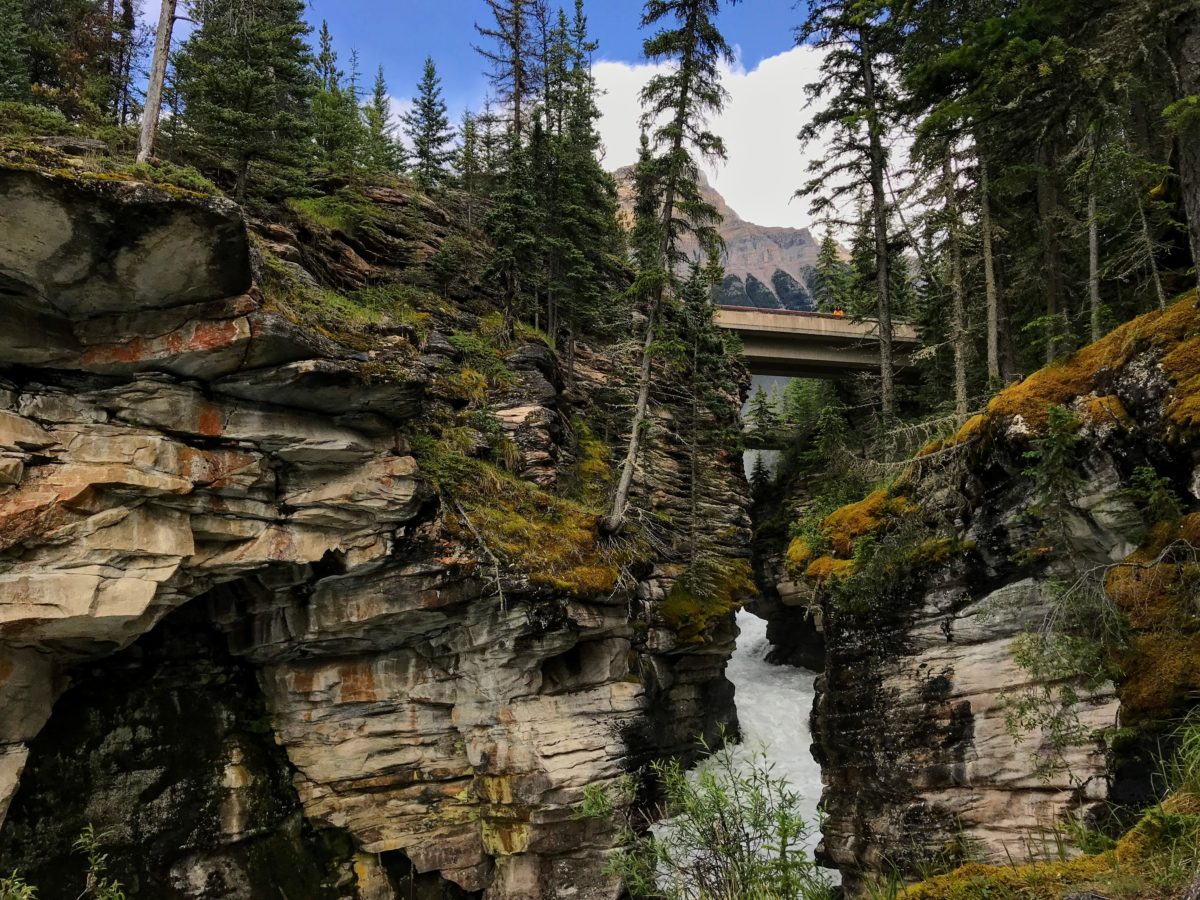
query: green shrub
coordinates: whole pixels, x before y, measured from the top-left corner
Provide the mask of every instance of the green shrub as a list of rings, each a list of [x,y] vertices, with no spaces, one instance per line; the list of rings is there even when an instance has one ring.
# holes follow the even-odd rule
[[[610,872],[623,878],[632,897],[668,900],[709,900],[713,898],[738,898],[742,900],[830,900],[836,894],[827,876],[817,867],[805,845],[814,825],[800,815],[801,796],[774,769],[761,750],[746,756],[728,742],[694,772],[687,772],[678,761],[653,763],[653,774],[661,785],[665,800],[651,819],[662,823],[652,831],[623,830],[624,846],[609,862]],[[601,791],[586,792],[581,812],[609,819],[621,805]]]
[[[66,135],[76,133],[76,129],[59,110],[31,104],[0,101],[0,133],[10,136],[23,137]]]

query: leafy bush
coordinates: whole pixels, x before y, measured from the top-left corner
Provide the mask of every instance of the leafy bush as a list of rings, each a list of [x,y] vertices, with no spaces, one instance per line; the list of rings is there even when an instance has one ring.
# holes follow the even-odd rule
[[[830,900],[835,894],[830,882],[814,862],[805,844],[813,826],[800,815],[801,797],[774,770],[761,751],[740,762],[734,747],[727,743],[694,772],[688,774],[677,760],[652,764],[665,799],[654,818],[667,821],[641,834],[627,828],[624,847],[610,862],[610,872],[622,877],[632,897],[668,900],[711,900],[718,897],[745,900]],[[619,806],[604,790],[586,791],[580,813],[609,818]]]

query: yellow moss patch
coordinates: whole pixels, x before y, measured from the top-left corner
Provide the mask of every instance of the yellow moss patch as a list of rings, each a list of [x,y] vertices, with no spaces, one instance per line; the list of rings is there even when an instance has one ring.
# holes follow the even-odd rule
[[[444,493],[456,499],[470,522],[462,522],[457,509],[450,506],[444,519],[447,534],[467,546],[477,546],[481,541],[503,566],[528,577],[532,583],[586,597],[610,595],[617,586],[622,565],[629,564],[645,549],[633,539],[616,548],[601,547],[598,541],[598,512],[574,501],[559,497],[518,479],[495,465],[468,456],[453,447],[454,428],[440,442],[426,436],[413,437],[413,448],[423,473]]]
[[[953,872],[910,887],[899,895],[902,900],[980,900],[988,897],[1036,900],[1061,900],[1069,887],[1090,881],[1112,870],[1116,861],[1112,852],[1092,857],[1080,857],[1069,861],[1041,863],[1012,867],[972,864],[963,866]]]
[[[876,531],[889,515],[903,515],[915,508],[905,497],[890,497],[887,491],[882,489],[874,492],[862,500],[842,507],[829,515],[822,521],[822,529],[830,541],[835,554],[842,556],[851,556],[857,540]]]
[[[825,555],[813,560],[807,567],[804,574],[808,578],[823,582],[832,579],[845,579],[853,575],[855,568],[853,560],[837,559],[831,556]]]
[[[745,560],[733,560],[717,569],[704,585],[695,584],[695,577],[686,575],[676,579],[669,594],[657,608],[663,623],[682,639],[694,643],[703,643],[709,626],[740,608],[743,602],[756,594],[757,590],[749,562]]]
[[[1084,402],[1083,417],[1087,422],[1099,425],[1113,423],[1126,430],[1133,428],[1135,424],[1118,397],[1111,395],[1089,398]]]
[[[1162,361],[1168,377],[1180,387],[1180,393],[1196,400],[1195,404],[1184,404],[1168,414],[1169,418],[1192,423],[1200,420],[1200,382],[1189,384],[1193,379],[1200,379],[1200,340],[1191,337],[1200,325],[1200,312],[1196,308],[1196,294],[1192,292],[1165,310],[1148,313],[1125,323],[1100,340],[1080,350],[1070,357],[1046,367],[1000,393],[989,403],[988,413],[993,416],[1020,416],[1035,430],[1046,422],[1046,405],[1063,404],[1092,392],[1096,376],[1102,371],[1116,369],[1125,364],[1136,351],[1147,347],[1158,347],[1168,350]]]
[[[1200,634],[1184,634],[1159,631],[1134,635],[1128,652],[1119,661],[1127,675],[1120,688],[1123,716],[1129,722],[1163,718],[1172,715],[1182,701],[1200,689]]]
[[[813,555],[812,550],[807,540],[798,536],[790,542],[785,555],[786,565],[790,571],[800,571],[809,563]]]
[[[1191,858],[1200,839],[1200,799],[1188,794],[1177,794],[1146,813],[1136,826],[1120,839],[1115,849],[1097,855],[1012,866],[968,864],[950,873],[913,885],[900,893],[899,900],[980,900],[985,897],[1000,900],[1059,900],[1069,894],[1093,891],[1103,896],[1110,895],[1107,885],[1128,885],[1140,876],[1146,883],[1147,893],[1137,895],[1148,897],[1174,897],[1191,881],[1191,865],[1176,865],[1179,857]],[[1126,890],[1121,896],[1131,896]]]

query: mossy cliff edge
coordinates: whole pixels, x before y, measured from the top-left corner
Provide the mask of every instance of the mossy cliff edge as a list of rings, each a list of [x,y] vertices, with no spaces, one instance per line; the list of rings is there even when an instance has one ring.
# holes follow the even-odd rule
[[[89,821],[104,838],[111,870],[132,897],[278,897],[271,873],[288,870],[288,897],[612,896],[616,886],[603,870],[614,825],[575,817],[584,786],[612,782],[654,758],[694,754],[697,740],[733,723],[732,690],[723,673],[734,636],[732,611],[746,595],[747,499],[738,457],[724,456],[695,499],[666,400],[642,460],[636,496],[653,538],[597,539],[629,399],[622,348],[599,334],[581,337],[569,372],[546,336],[527,326],[507,327],[482,276],[488,247],[453,191],[431,199],[404,182],[329,182],[316,197],[247,213],[225,199],[137,171],[104,172],[83,149],[7,148],[0,160],[0,531],[0,818],[0,871],[20,870],[49,894],[81,881],[83,861],[69,845]],[[727,574],[718,592],[676,585],[699,530]],[[735,424],[740,397],[729,398],[728,426]]]
[[[808,604],[823,632],[826,658],[813,717],[814,735],[825,778],[823,857],[843,870],[852,889],[892,873],[909,880],[968,861],[1006,864],[1053,852],[1080,825],[1118,835],[1166,790],[1154,773],[1200,688],[1200,624],[1196,607],[1200,523],[1200,312],[1194,292],[1165,309],[1128,322],[1096,343],[1006,389],[956,432],[928,446],[891,482],[799,532],[785,552],[794,602]],[[983,874],[966,869],[960,881],[911,892],[911,897],[1059,897],[1087,880],[1085,869],[1132,857],[1118,848],[1116,856],[1068,866],[1076,881],[1049,879],[1063,891],[1022,889],[1009,869],[997,869],[989,894],[953,888]]]

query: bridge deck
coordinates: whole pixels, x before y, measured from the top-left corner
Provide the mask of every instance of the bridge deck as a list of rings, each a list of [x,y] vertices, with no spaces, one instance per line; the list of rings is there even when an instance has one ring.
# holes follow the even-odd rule
[[[879,366],[879,341],[877,320],[856,319],[828,314],[738,307],[717,307],[716,321],[719,326],[738,334],[743,341],[745,361],[753,374],[799,377],[835,378],[858,372],[877,371]],[[893,322],[893,348],[895,365],[900,369],[907,367],[919,344],[916,328],[909,322]]]

